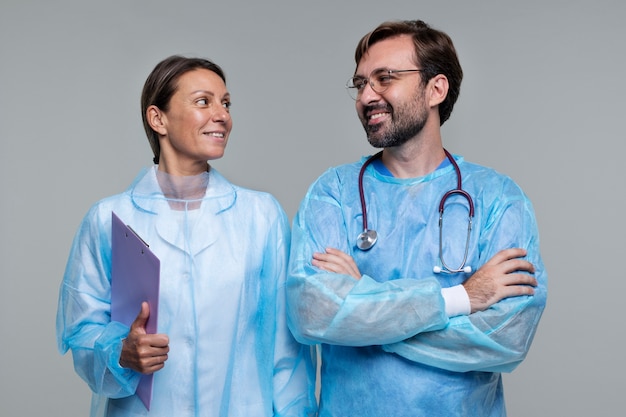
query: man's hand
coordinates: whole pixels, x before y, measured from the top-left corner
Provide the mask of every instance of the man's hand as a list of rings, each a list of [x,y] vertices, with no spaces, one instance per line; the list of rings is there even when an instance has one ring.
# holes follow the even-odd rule
[[[143,302],[141,306],[141,310],[135,320],[132,324],[128,336],[124,339],[121,353],[119,363],[122,367],[132,369],[143,374],[151,374],[163,368],[164,364],[168,357],[169,347],[169,339],[167,335],[163,334],[147,334],[145,328],[149,315],[149,306],[147,302]]]
[[[482,311],[504,298],[525,295],[533,295],[537,282],[531,274],[535,272],[533,264],[519,258],[526,256],[526,250],[518,248],[513,248],[500,251],[496,254],[467,280],[463,284],[470,300],[471,312]]]
[[[361,278],[361,274],[353,258],[349,255],[335,248],[327,248],[325,253],[314,253],[313,256],[312,265],[329,272],[332,272],[350,275],[358,280]]]

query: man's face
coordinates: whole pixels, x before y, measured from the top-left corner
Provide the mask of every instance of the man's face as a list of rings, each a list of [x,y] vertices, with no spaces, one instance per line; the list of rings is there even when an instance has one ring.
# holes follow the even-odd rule
[[[420,72],[406,72],[390,75],[391,83],[383,93],[376,93],[368,83],[357,98],[356,103],[357,114],[366,132],[368,140],[372,146],[379,148],[400,146],[420,133],[428,118],[428,108],[426,104],[425,92],[421,85]],[[414,47],[411,39],[407,34],[376,42],[362,58],[357,67],[355,76],[369,78],[373,71],[382,69],[397,70],[418,69],[414,61]]]

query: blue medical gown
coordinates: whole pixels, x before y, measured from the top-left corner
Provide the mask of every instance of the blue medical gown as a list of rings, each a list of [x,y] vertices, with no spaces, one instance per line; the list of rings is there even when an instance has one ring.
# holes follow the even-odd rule
[[[322,344],[322,367],[320,416],[447,416],[504,416],[505,412],[500,372],[511,372],[526,356],[546,302],[546,275],[539,251],[539,239],[532,205],[517,185],[509,178],[490,169],[466,162],[457,156],[463,179],[463,188],[473,196],[475,211],[467,264],[476,270],[500,250],[515,247],[527,248],[527,260],[535,265],[538,284],[534,295],[504,299],[485,311],[448,319],[440,289],[460,284],[469,276],[463,273],[433,274],[433,266],[439,266],[439,202],[445,192],[456,187],[456,175],[451,165],[443,166],[425,177],[401,179],[383,175],[370,165],[363,176],[369,228],[378,231],[378,243],[368,251],[361,251],[355,247],[357,237],[363,230],[357,175],[364,161],[327,170],[309,189],[294,220],[290,263],[287,284],[288,325],[301,343]],[[464,197],[454,196],[446,202],[443,228],[443,250],[445,263],[455,269],[462,261],[467,235],[468,205]],[[363,275],[358,281],[350,276],[322,271],[310,265],[313,252],[323,252],[329,246],[351,254]]]
[[[314,368],[309,346],[300,345],[293,338],[286,325],[284,288],[290,233],[286,216],[276,200],[268,194],[234,186],[213,169],[208,174],[208,186],[197,210],[173,210],[158,186],[155,167],[144,171],[126,192],[100,201],[91,208],[81,224],[74,241],[60,291],[57,319],[57,342],[61,354],[71,348],[76,371],[87,382],[94,394],[91,415],[184,417],[189,416],[303,416],[315,413]],[[128,327],[110,320],[111,232],[111,214],[112,210],[139,234],[161,260],[161,273],[158,332],[169,335],[170,351],[164,368],[154,374],[153,397],[150,413],[134,394],[140,374],[118,365],[122,341],[129,331]],[[174,201],[180,207],[189,202]]]

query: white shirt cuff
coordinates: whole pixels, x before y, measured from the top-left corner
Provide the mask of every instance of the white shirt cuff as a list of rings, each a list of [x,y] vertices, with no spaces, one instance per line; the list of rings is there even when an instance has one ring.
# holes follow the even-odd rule
[[[471,312],[471,306],[469,298],[465,289],[462,285],[457,285],[455,286],[441,289],[441,293],[445,304],[445,311],[448,317],[452,317],[462,315],[469,315]]]

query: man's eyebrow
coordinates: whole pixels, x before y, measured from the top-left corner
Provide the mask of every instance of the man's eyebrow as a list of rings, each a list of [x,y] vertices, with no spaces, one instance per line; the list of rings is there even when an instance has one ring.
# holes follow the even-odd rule
[[[386,72],[390,70],[388,67],[378,67],[371,71],[368,75],[377,74],[377,73]],[[365,75],[359,74],[355,72],[354,77],[367,78],[367,76]]]

